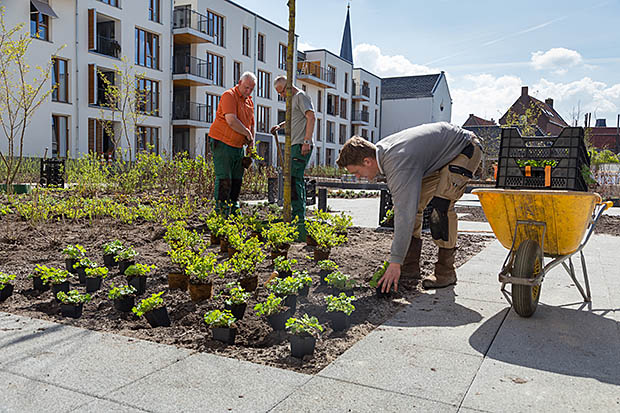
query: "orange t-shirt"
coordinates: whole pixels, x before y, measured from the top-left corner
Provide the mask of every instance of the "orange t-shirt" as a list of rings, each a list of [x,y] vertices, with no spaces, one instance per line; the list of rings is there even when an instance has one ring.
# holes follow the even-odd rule
[[[235,114],[241,123],[251,131],[254,129],[254,113],[253,102],[251,97],[244,98],[239,91],[237,85],[222,94],[216,113],[216,117],[209,131],[209,137],[223,142],[230,146],[240,148],[245,144],[245,136],[233,130],[228,124],[225,118],[225,114]]]

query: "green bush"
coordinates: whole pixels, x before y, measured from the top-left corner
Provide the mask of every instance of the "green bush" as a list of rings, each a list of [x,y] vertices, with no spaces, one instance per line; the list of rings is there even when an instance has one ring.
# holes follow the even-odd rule
[[[127,276],[146,276],[153,270],[157,269],[158,268],[154,265],[146,265],[138,263],[136,264],[131,265],[126,269],[124,274]]]
[[[329,295],[324,298],[327,304],[327,312],[343,312],[349,317],[355,308],[352,302],[357,300],[357,298],[348,296],[344,293],[341,293],[337,296]]]
[[[298,335],[309,335],[314,336],[318,335],[318,333],[323,331],[323,327],[319,323],[317,318],[313,316],[311,318],[308,314],[304,314],[301,318],[297,318],[291,317],[286,322],[286,328],[291,334]]]
[[[0,290],[4,289],[5,285],[10,284],[12,280],[13,280],[17,277],[16,276],[11,274],[7,274],[3,272],[0,272]]]
[[[373,288],[377,288],[378,286],[378,281],[382,278],[386,271],[389,265],[389,261],[384,261],[384,262],[380,268],[374,273],[370,281],[369,280],[369,285]]]
[[[111,288],[108,293],[108,298],[111,299],[119,299],[129,295],[134,295],[137,291],[135,287],[127,285],[116,287],[113,283]]]
[[[83,246],[77,244],[75,245],[68,245],[64,248],[62,252],[66,257],[66,258],[75,259],[79,259],[84,256],[85,256],[86,252],[86,251]]]
[[[132,312],[136,314],[139,317],[143,316],[147,312],[160,308],[164,306],[164,301],[161,297],[164,291],[152,294],[151,297],[144,299],[136,306],[132,308]]]
[[[85,271],[86,277],[93,278],[99,277],[104,278],[106,278],[109,272],[109,270],[105,267],[96,267],[94,268],[85,268]]]
[[[284,308],[283,305],[283,299],[280,297],[276,297],[272,292],[267,298],[265,302],[256,304],[253,308],[258,316],[270,316],[282,312]]]
[[[119,240],[116,240],[103,244],[103,251],[105,255],[115,255],[124,248],[122,242]]]
[[[231,311],[227,310],[220,311],[222,310],[215,309],[206,313],[204,316],[205,323],[212,327],[229,328],[235,323],[236,319],[233,315]]]
[[[116,262],[123,261],[130,261],[134,259],[140,254],[133,248],[134,247],[128,246],[117,252],[116,256],[114,258]]]
[[[270,291],[279,296],[283,296],[296,295],[301,288],[303,287],[299,279],[290,276],[285,278],[275,278],[270,282],[269,287]]]
[[[92,299],[90,294],[81,294],[76,290],[71,290],[67,293],[61,291],[57,293],[57,298],[64,304],[72,304],[76,305],[88,302]]]
[[[339,271],[334,271],[325,277],[327,284],[340,290],[350,290],[355,287],[356,281],[350,278],[350,276]]]

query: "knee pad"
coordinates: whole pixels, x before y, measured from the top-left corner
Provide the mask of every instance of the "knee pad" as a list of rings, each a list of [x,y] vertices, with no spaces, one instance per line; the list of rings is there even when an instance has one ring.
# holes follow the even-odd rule
[[[443,198],[435,197],[430,202],[430,204],[433,208],[430,218],[430,226],[432,238],[438,240],[449,241],[449,222],[447,214],[450,203],[451,201]]]

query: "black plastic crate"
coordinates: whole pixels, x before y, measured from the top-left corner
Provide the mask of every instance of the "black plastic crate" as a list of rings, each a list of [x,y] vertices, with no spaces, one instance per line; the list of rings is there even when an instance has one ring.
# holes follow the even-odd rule
[[[522,137],[517,128],[508,128],[502,130],[496,186],[500,188],[523,189],[549,189],[587,191],[587,186],[581,172],[584,165],[589,168],[590,158],[585,146],[583,128],[577,127],[567,127],[557,136]],[[547,186],[545,176],[545,167],[539,166],[522,166],[525,161],[544,161],[542,160],[554,161],[556,164],[550,168],[550,179]]]
[[[385,222],[382,221],[386,218],[387,211],[393,208],[393,204],[391,195],[388,190],[381,190],[380,198],[379,215],[379,225],[383,227],[389,228],[393,228],[394,224],[393,219],[388,220]],[[432,212],[432,208],[430,204],[423,210],[423,221],[422,230],[426,230],[430,228],[430,216]]]

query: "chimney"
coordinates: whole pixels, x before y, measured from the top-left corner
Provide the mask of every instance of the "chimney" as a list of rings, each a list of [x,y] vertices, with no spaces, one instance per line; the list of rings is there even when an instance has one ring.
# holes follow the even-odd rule
[[[522,86],[522,89],[521,96],[527,97],[528,95],[528,87],[526,86]]]
[[[595,123],[595,127],[606,127],[606,119],[604,118],[600,119],[596,119]]]
[[[545,102],[549,107],[553,108],[553,104],[554,102],[552,98],[547,98],[545,101]]]

